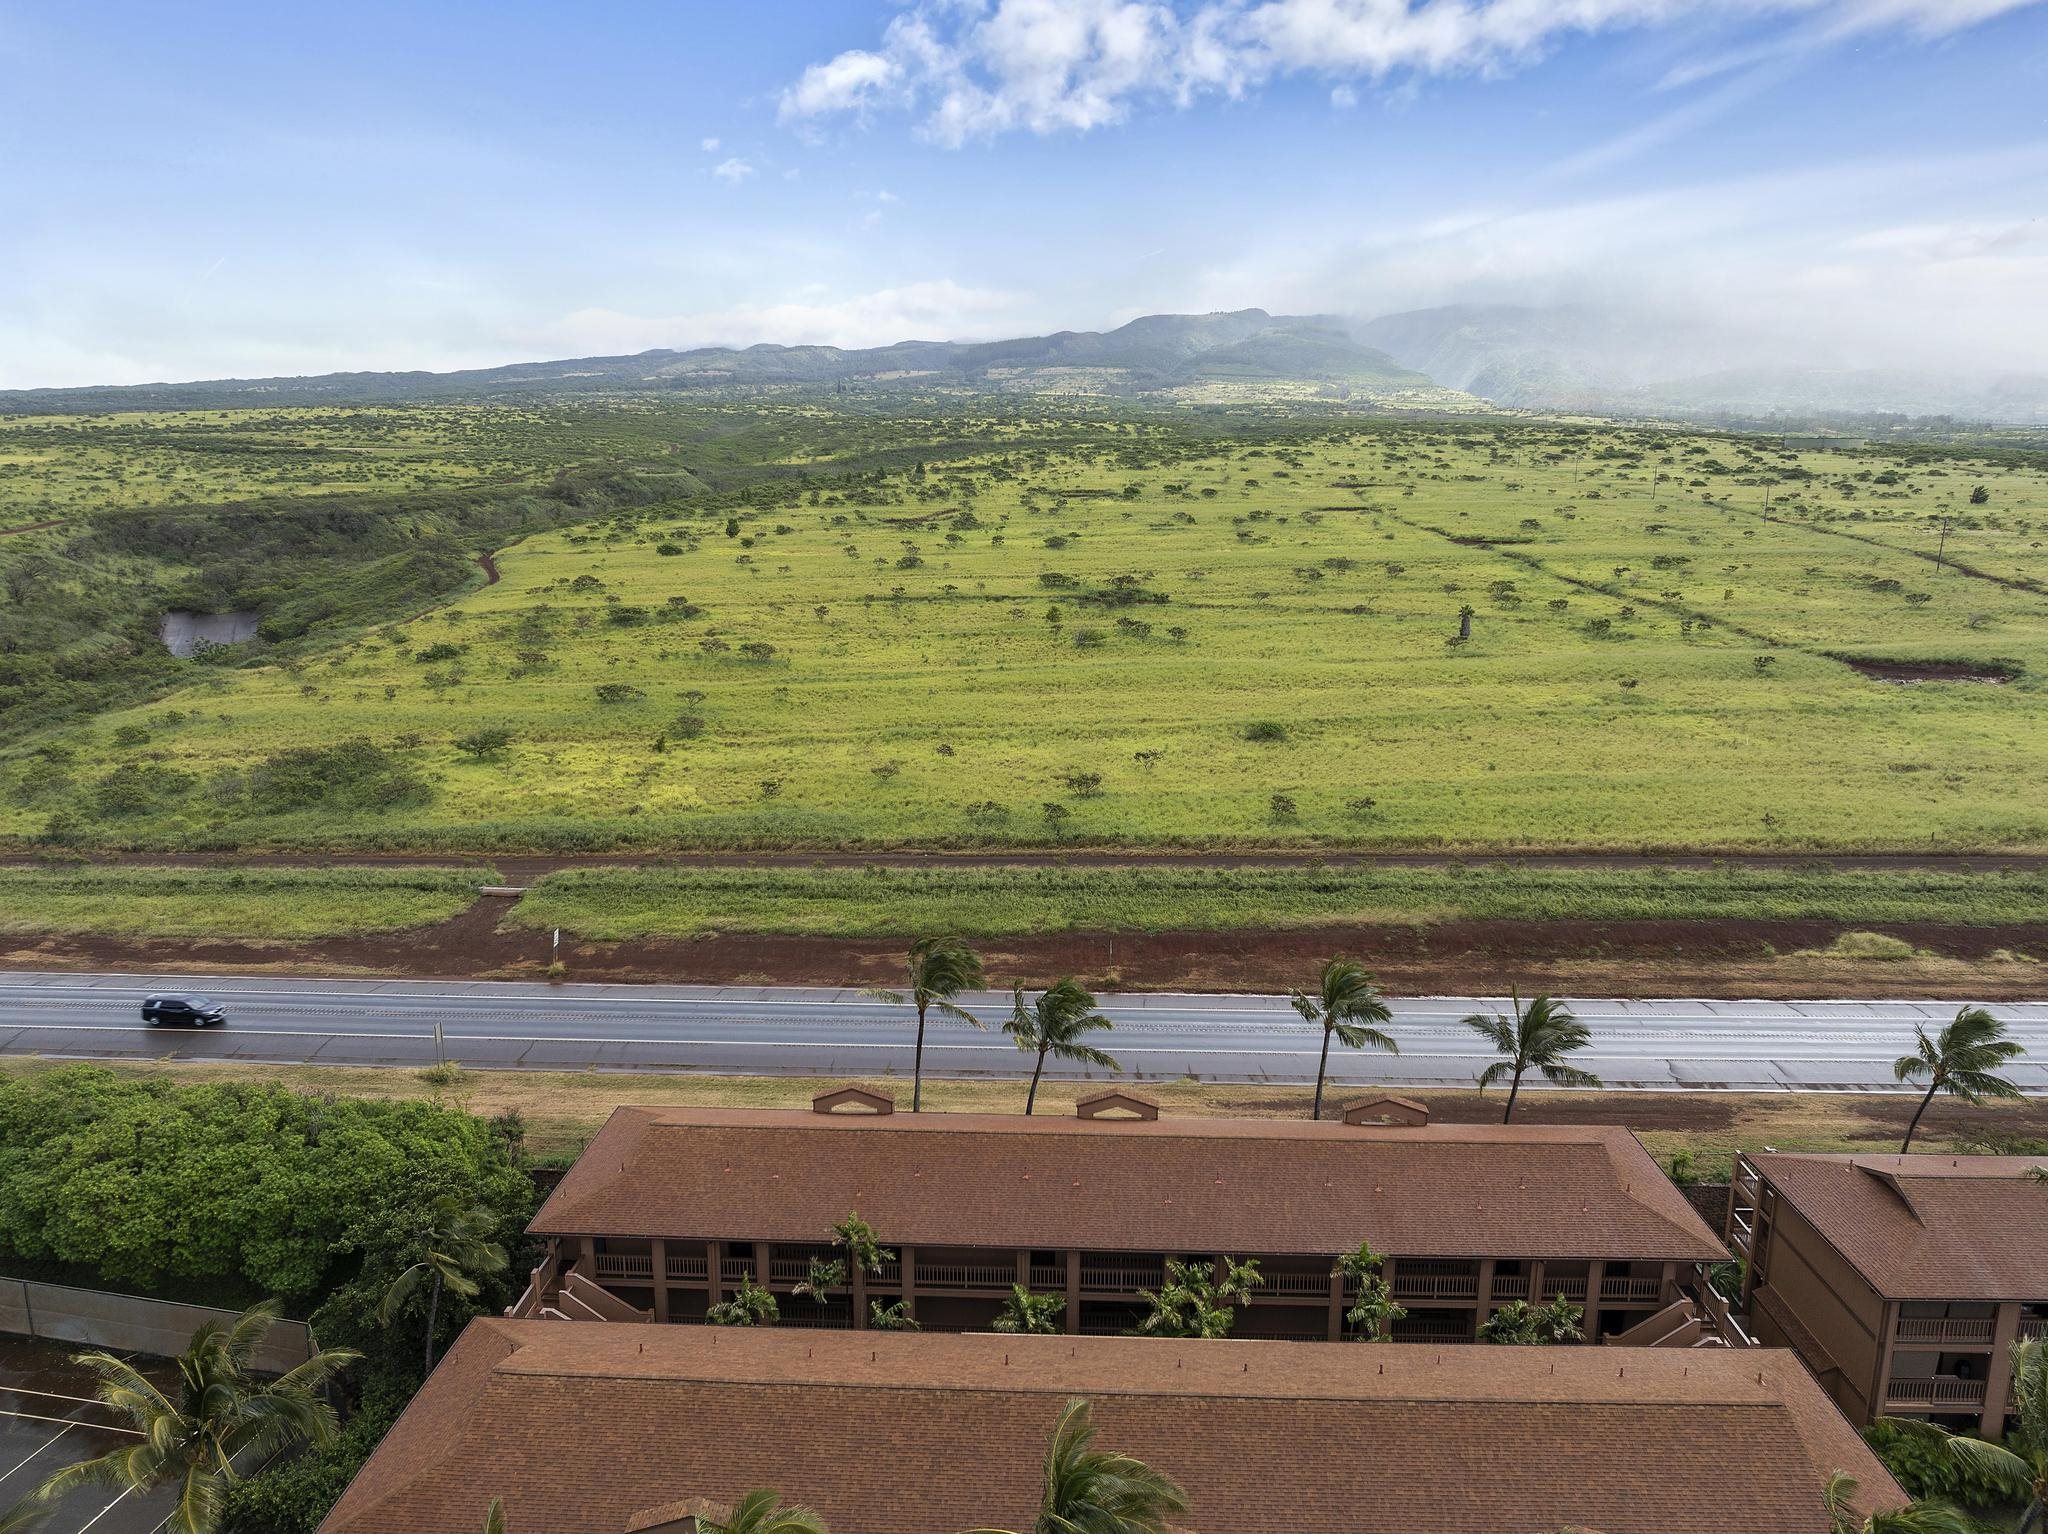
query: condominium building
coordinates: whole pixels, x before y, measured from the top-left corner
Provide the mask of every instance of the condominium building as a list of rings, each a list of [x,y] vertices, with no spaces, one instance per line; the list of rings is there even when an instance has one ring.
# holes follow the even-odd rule
[[[1084,1100],[1073,1117],[894,1113],[888,1096],[850,1087],[820,1096],[812,1111],[623,1108],[614,1113],[532,1222],[549,1251],[513,1316],[694,1322],[746,1280],[776,1294],[785,1326],[862,1328],[875,1304],[898,1305],[926,1331],[986,1330],[1015,1285],[1062,1299],[1067,1332],[1114,1335],[1139,1320],[1170,1259],[1258,1259],[1263,1282],[1235,1324],[1238,1337],[1335,1341],[1355,1294],[1333,1259],[1369,1241],[1405,1314],[1392,1331],[1396,1341],[1468,1342],[1498,1305],[1563,1298],[1582,1306],[1589,1341],[1680,1344],[1702,1341],[1701,1272],[1727,1252],[1633,1136],[1618,1128],[1430,1124],[1420,1103],[1369,1097],[1325,1122],[1164,1117],[1146,1097],[1120,1090]],[[877,1274],[858,1271],[823,1301],[794,1293],[850,1212],[869,1223],[892,1255]]]
[[[1760,1341],[1795,1348],[1848,1416],[1861,1424],[1884,1415],[1927,1418],[1996,1436],[2011,1408],[2009,1351],[2015,1340],[2048,1336],[2048,1184],[2038,1180],[2039,1158],[1762,1153],[1737,1157],[1727,1231],[1730,1245],[1749,1262],[1742,1298]]]

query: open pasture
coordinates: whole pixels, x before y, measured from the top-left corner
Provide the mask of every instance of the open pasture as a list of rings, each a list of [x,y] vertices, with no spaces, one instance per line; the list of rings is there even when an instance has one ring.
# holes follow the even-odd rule
[[[149,846],[278,844],[476,849],[1127,845],[1676,850],[2048,848],[2048,474],[1909,449],[1793,455],[1770,439],[1497,422],[1277,425],[1269,438],[1201,439],[1108,420],[1043,438],[1012,422],[954,458],[662,505],[534,536],[497,554],[502,579],[414,622],[388,626],[283,667],[194,671],[203,681],[163,702],[50,732],[14,758],[0,835],[34,836],[56,814],[73,841]],[[357,773],[334,792],[271,793],[280,755],[313,773]],[[318,754],[358,740],[349,765]]]

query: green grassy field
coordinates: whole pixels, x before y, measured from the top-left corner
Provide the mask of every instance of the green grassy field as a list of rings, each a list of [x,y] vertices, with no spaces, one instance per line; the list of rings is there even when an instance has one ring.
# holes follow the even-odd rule
[[[1047,435],[1027,422],[983,423],[978,453],[734,503],[676,503],[531,537],[498,555],[503,580],[431,614],[268,669],[218,670],[163,702],[44,732],[9,759],[0,836],[114,845],[385,846],[464,850],[1066,845],[1695,850],[2048,848],[2048,595],[2048,474],[1915,452],[1792,456],[1765,439],[1474,422],[1292,428],[1261,441],[1209,441],[1107,420]],[[2008,680],[1897,684],[1860,674],[1836,656],[1967,663]],[[335,792],[271,792],[277,757],[362,740],[376,753],[285,764],[346,779]],[[504,748],[468,754],[456,742],[487,728],[510,734]],[[1941,516],[1952,518],[1945,554],[1978,574],[1930,562]]]
[[[67,934],[176,938],[226,937],[285,940],[348,936],[398,931],[448,919],[473,904],[479,885],[496,882],[488,868],[194,869],[132,866],[63,868],[0,867],[0,933]]]
[[[580,869],[548,875],[507,914],[509,923],[607,940],[750,932],[852,937],[943,931],[978,937],[1072,930],[1127,931],[1265,929],[1332,923],[1429,924],[1452,920],[1824,920],[1857,923],[2019,924],[2038,921],[2048,906],[2048,873],[1800,872],[1751,869],[1333,868],[1073,868],[1012,866],[963,869]]]

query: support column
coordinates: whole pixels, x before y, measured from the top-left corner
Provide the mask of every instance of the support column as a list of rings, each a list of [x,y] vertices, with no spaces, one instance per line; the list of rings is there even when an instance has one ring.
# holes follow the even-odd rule
[[[1080,1331],[1081,1313],[1081,1254],[1079,1249],[1068,1249],[1066,1253],[1066,1284],[1067,1306],[1065,1321],[1067,1334],[1076,1334]]]
[[[1979,1429],[1980,1436],[1995,1441],[2003,1436],[2004,1420],[2009,1407],[2013,1377],[2010,1354],[2018,1335],[2020,1305],[2016,1302],[2004,1302],[1997,1307],[1991,1355],[1986,1376],[1986,1393]]]
[[[855,1329],[866,1329],[868,1313],[867,1270],[858,1260],[850,1257],[852,1324]]]
[[[1029,1291],[1031,1287],[1031,1249],[1018,1249],[1016,1256],[1016,1277],[1015,1282]]]
[[[577,1262],[577,1269],[586,1280],[595,1282],[597,1277],[595,1262],[595,1238],[586,1235],[578,1238],[579,1256]]]
[[[719,1304],[723,1298],[723,1286],[722,1271],[724,1255],[724,1243],[716,1240],[706,1242],[707,1278],[707,1306]]]
[[[1588,1263],[1586,1298],[1582,1326],[1586,1340],[1590,1342],[1597,1342],[1599,1337],[1598,1327],[1602,1303],[1600,1291],[1604,1280],[1606,1264],[1604,1260],[1593,1260]]]
[[[754,1244],[754,1279],[756,1284],[764,1289],[771,1287],[771,1277],[770,1268],[773,1247],[771,1242],[757,1240]]]
[[[655,1239],[651,1242],[654,1318],[657,1323],[667,1323],[670,1318],[670,1298],[667,1259],[667,1242],[663,1239]]]
[[[916,1248],[907,1245],[901,1248],[900,1256],[902,1275],[902,1298],[905,1303],[906,1314],[912,1319],[916,1319],[915,1260]]]
[[[1882,1307],[1881,1318],[1882,1331],[1879,1335],[1874,1377],[1871,1383],[1863,1420],[1855,1424],[1861,1428],[1885,1413],[1895,1354],[1901,1310],[1899,1303],[1887,1301]]]
[[[1479,1261],[1473,1336],[1476,1341],[1479,1330],[1490,1319],[1493,1308],[1492,1298],[1498,1259],[1484,1258]]]
[[[1327,1340],[1331,1342],[1342,1341],[1343,1318],[1345,1309],[1344,1280],[1342,1272],[1333,1264],[1330,1280],[1327,1321]]]
[[[1527,1297],[1528,1303],[1534,1307],[1543,1304],[1543,1288],[1545,1277],[1545,1262],[1540,1259],[1531,1259],[1528,1264],[1529,1291]]]

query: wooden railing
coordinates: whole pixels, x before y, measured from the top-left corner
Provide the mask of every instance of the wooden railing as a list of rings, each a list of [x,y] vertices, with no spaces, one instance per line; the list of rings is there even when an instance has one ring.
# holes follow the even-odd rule
[[[600,1253],[595,1255],[593,1276],[599,1280],[626,1281],[651,1281],[653,1276],[653,1258],[647,1254],[626,1254]]]
[[[708,1277],[709,1259],[700,1253],[696,1255],[680,1255],[672,1252],[668,1257],[666,1265],[668,1278],[672,1281],[687,1282],[702,1282]]]
[[[1156,1289],[1164,1282],[1164,1270],[1157,1267],[1091,1267],[1084,1264],[1080,1276],[1080,1286],[1083,1291],[1106,1292],[1130,1292],[1141,1288]]]
[[[1324,1298],[1330,1294],[1333,1277],[1329,1274],[1307,1274],[1281,1273],[1266,1275],[1264,1284],[1259,1292],[1279,1296],[1306,1296]]]
[[[1475,1274],[1450,1275],[1410,1274],[1397,1271],[1391,1285],[1394,1297],[1401,1300],[1440,1301],[1474,1300],[1477,1296],[1477,1278]]]
[[[743,1280],[755,1277],[755,1265],[751,1259],[738,1259],[726,1258],[721,1263],[721,1283],[730,1286],[738,1286]]]
[[[1014,1262],[1008,1265],[931,1263],[919,1261],[915,1268],[918,1288],[956,1288],[1008,1290],[1016,1281],[1017,1270]]]
[[[1530,1282],[1528,1275],[1496,1275],[1492,1285],[1492,1299],[1497,1303],[1529,1298]]]
[[[1886,1390],[1886,1400],[1889,1405],[1944,1407],[1981,1407],[1986,1393],[1986,1381],[1979,1379],[1966,1379],[1938,1375],[1930,1378],[1893,1379]]]
[[[1588,1281],[1585,1277],[1565,1278],[1546,1277],[1543,1285],[1542,1300],[1548,1302],[1561,1298],[1583,1304],[1587,1297]]]
[[[1928,1317],[1902,1317],[1897,1324],[1896,1341],[1902,1345],[1951,1344],[1989,1346],[1994,1339],[1995,1321],[1990,1318]]]
[[[2017,1340],[2039,1340],[2048,1339],[2048,1317],[2021,1318],[2018,1324]]]
[[[1664,1294],[1661,1277],[1604,1277],[1599,1290],[1603,1303],[1629,1304],[1657,1304]]]
[[[1030,1269],[1030,1286],[1034,1289],[1065,1289],[1067,1270],[1064,1264],[1050,1265],[1033,1264]]]

